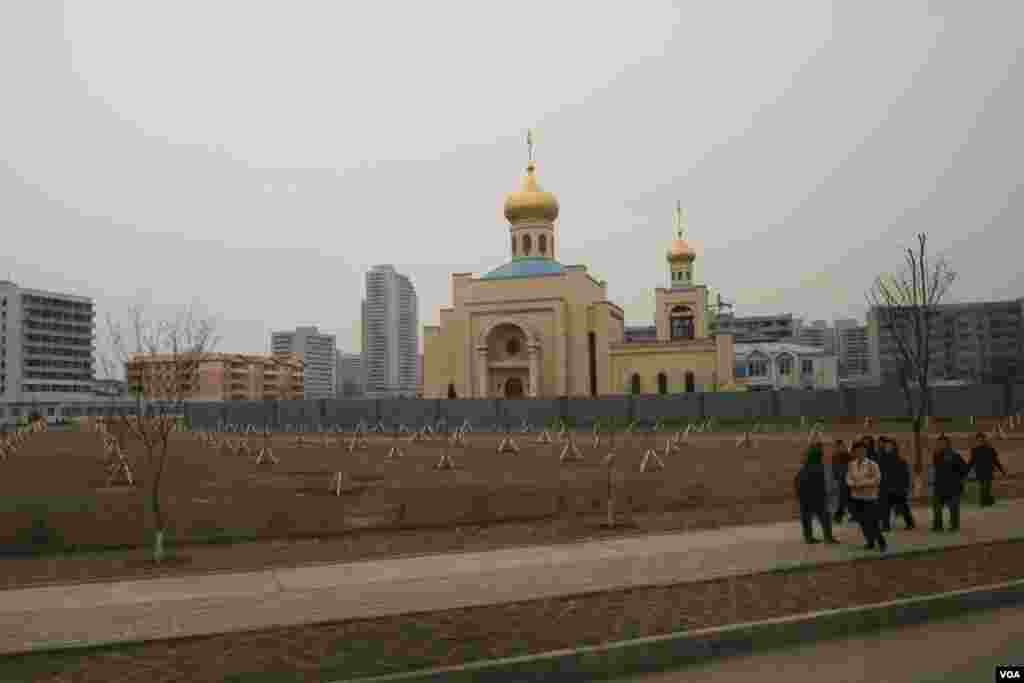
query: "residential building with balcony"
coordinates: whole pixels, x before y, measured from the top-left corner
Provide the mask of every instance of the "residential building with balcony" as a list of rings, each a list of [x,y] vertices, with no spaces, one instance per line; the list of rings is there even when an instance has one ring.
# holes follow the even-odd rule
[[[928,322],[929,375],[932,379],[958,382],[991,384],[1018,383],[1024,381],[1024,298],[1013,300],[942,304],[934,307]],[[898,341],[885,322],[894,315],[898,326],[911,324],[911,318],[900,314],[896,308],[873,307],[868,316],[868,335],[876,373],[883,384],[898,383],[904,363]]]
[[[872,371],[874,364],[872,360],[870,336],[868,332],[868,327],[855,319],[836,319],[835,327],[839,365],[840,384],[854,386],[875,384],[878,380]]]
[[[305,399],[333,398],[336,392],[337,372],[337,358],[336,337],[332,334],[322,334],[316,326],[297,327],[294,331],[280,331],[271,333],[271,351],[275,354],[293,353],[301,355],[305,362]]]
[[[343,353],[339,351],[337,355],[338,379],[337,394],[338,398],[350,398],[361,397],[365,395],[365,377],[363,371],[363,359],[362,354],[348,353]]]
[[[95,312],[92,299],[74,295],[24,288],[6,280],[0,282],[0,403],[59,402],[88,399],[93,391],[95,348],[94,322]]]
[[[836,355],[836,331],[824,320],[818,320],[808,323],[798,318],[794,342],[804,346],[811,346],[823,349],[826,355]]]
[[[188,360],[180,354],[136,354],[126,364],[126,383],[130,394],[138,387],[144,400],[168,401],[296,400],[304,397],[304,360],[301,354],[252,354],[204,353],[194,360]]]

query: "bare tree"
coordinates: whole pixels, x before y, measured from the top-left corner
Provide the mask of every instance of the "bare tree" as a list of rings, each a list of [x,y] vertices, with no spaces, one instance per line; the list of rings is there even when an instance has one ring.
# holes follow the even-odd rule
[[[127,332],[108,315],[107,322],[111,356],[103,364],[107,368],[123,367],[128,388],[136,400],[135,416],[129,415],[123,406],[114,413],[124,432],[139,440],[145,449],[150,478],[149,501],[154,523],[153,557],[158,563],[166,557],[164,543],[167,521],[161,502],[161,485],[168,461],[170,437],[185,402],[198,387],[200,366],[219,340],[214,336],[213,320],[196,318],[191,308],[185,308],[171,321],[153,321],[146,319],[141,308],[133,307],[131,311],[132,328]]]
[[[946,260],[940,257],[930,261],[926,250],[927,236],[920,232],[916,249],[906,249],[904,270],[898,274],[885,274],[877,276],[867,295],[868,302],[876,316],[880,330],[885,330],[895,340],[899,354],[899,382],[902,387],[908,412],[912,419],[915,452],[914,471],[920,486],[924,469],[923,462],[921,432],[924,420],[931,412],[931,399],[929,390],[931,349],[930,345],[931,329],[937,313],[936,309],[948,293],[956,275]],[[912,383],[918,390],[916,397],[911,389]]]

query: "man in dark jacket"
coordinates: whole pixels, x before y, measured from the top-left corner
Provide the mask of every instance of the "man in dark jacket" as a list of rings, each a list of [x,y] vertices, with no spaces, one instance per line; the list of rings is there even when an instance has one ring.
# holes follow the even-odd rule
[[[837,484],[839,493],[837,509],[833,520],[837,524],[842,523],[849,504],[849,488],[846,483],[846,476],[851,456],[848,448],[842,438],[834,441],[832,456],[832,471]]]
[[[932,502],[933,516],[932,531],[943,531],[943,508],[948,507],[950,511],[950,531],[957,531],[959,527],[960,499],[963,492],[963,479],[967,471],[967,466],[958,452],[952,448],[949,438],[944,435],[939,437],[936,449],[933,454],[934,482],[934,490]]]
[[[915,525],[908,503],[911,481],[910,469],[908,463],[900,457],[897,443],[884,436],[879,442],[879,463],[882,474],[882,488],[885,498],[881,524],[883,531],[891,531],[891,523],[893,512],[900,514],[903,518],[907,529],[913,529]]]
[[[972,450],[967,472],[974,471],[980,487],[980,506],[991,506],[995,502],[992,493],[992,483],[994,471],[998,470],[1005,478],[1006,472],[995,449],[989,444],[986,436],[982,431],[976,434],[976,445]]]
[[[795,481],[796,490],[800,505],[800,513],[805,542],[811,544],[821,542],[813,536],[813,518],[818,518],[826,543],[835,543],[839,542],[832,536],[831,521],[827,506],[827,488],[825,468],[823,462],[823,450],[819,441],[809,447],[804,464],[796,476]]]

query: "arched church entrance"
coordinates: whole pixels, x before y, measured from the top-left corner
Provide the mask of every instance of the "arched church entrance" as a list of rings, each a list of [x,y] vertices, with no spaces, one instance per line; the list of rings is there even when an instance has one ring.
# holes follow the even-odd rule
[[[539,347],[534,335],[517,322],[509,321],[496,324],[483,332],[477,347],[479,355],[477,368],[479,385],[478,397],[494,396],[512,398],[518,398],[539,395],[540,385],[539,370],[540,366]]]
[[[524,395],[524,386],[522,380],[518,377],[512,377],[505,382],[505,398],[522,398]]]

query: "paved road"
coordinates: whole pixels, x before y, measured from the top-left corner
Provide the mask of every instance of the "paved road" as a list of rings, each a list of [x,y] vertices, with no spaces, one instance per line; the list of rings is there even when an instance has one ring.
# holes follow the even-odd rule
[[[623,679],[632,683],[715,683],[727,681],[748,681],[782,680],[788,683],[862,683],[987,683],[994,680],[994,669],[997,665],[1024,664],[1024,608],[1003,608],[970,614],[949,620],[888,630],[869,635],[830,641],[739,658],[720,660],[707,666]]]
[[[845,561],[866,555],[858,529],[846,526],[838,531],[842,546],[805,546],[797,522],[671,534],[657,534],[560,545],[368,561],[239,573],[6,590],[0,590],[0,654],[47,647],[167,638],[335,620],[373,617],[541,598],[632,586],[695,581],[797,565]],[[895,531],[890,540],[891,553],[1020,537],[1024,501],[1002,501],[992,509],[965,508],[960,534],[929,534],[926,512],[917,511],[920,526],[913,532]]]

